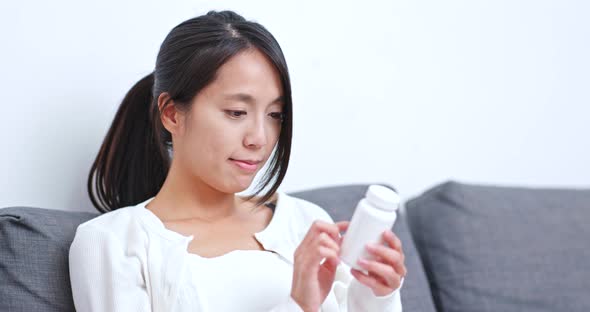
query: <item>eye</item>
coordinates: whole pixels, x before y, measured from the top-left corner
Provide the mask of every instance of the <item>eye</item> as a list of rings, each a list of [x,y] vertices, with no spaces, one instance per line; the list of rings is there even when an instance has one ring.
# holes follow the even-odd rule
[[[275,112],[268,114],[273,118],[277,120],[283,121],[285,117],[285,114],[281,112]]]
[[[225,110],[226,114],[233,118],[237,118],[241,116],[243,113],[245,116],[246,112],[246,111],[229,110]]]

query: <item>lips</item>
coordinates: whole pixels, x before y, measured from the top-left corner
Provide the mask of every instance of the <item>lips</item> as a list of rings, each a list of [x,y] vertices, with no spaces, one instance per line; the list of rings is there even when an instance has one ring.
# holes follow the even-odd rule
[[[248,160],[236,159],[230,158],[230,160],[242,162],[250,165],[256,165],[260,163],[262,161],[258,160]]]
[[[231,158],[229,160],[233,162],[238,167],[248,172],[255,172],[258,166],[258,164],[262,161],[254,160],[239,160]]]

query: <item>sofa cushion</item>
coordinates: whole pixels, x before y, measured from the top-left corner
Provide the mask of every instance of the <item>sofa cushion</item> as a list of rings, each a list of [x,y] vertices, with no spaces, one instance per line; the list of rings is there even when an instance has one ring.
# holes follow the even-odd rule
[[[403,214],[399,214],[392,229],[402,242],[405,257],[405,261],[407,272],[401,292],[401,300],[404,311],[432,312],[436,311],[434,305],[425,273],[412,238],[408,229],[405,216]],[[351,219],[357,204],[364,196],[369,185],[364,184],[362,185],[346,185],[318,188],[311,190],[292,193],[293,196],[305,199],[314,203],[325,209],[336,222]]]
[[[68,265],[67,261],[69,248],[74,236],[75,230],[79,224],[98,215],[90,213],[64,211],[26,207],[11,207],[0,209],[0,275],[2,279],[0,286],[0,311],[74,311],[70,285]]]
[[[439,311],[590,311],[590,225],[590,190],[540,189],[468,185],[451,181],[435,187],[407,203],[406,210],[411,230],[427,274],[436,306]]]

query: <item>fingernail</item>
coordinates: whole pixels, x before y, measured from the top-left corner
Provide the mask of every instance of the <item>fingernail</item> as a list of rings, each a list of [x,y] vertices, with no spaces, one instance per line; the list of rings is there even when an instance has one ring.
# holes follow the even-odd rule
[[[370,251],[374,251],[376,249],[376,245],[375,245],[371,243],[370,243],[366,245],[366,248]]]
[[[359,259],[358,262],[359,265],[366,265],[368,262],[367,261],[363,259]]]

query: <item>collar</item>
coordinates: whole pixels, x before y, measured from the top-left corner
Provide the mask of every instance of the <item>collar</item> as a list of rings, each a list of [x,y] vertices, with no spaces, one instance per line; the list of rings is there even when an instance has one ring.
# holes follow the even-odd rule
[[[280,255],[283,259],[291,264],[294,263],[293,255],[294,251],[297,246],[297,232],[292,218],[293,200],[289,195],[277,190],[277,200],[273,215],[267,227],[261,231],[254,234],[255,238],[260,242],[265,249],[275,252]],[[174,231],[167,229],[162,221],[152,212],[145,207],[156,196],[154,196],[136,205],[136,209],[139,210],[145,225],[165,239],[171,241],[181,243],[187,246],[183,249],[188,257],[188,244],[194,239],[193,235],[186,236]]]

